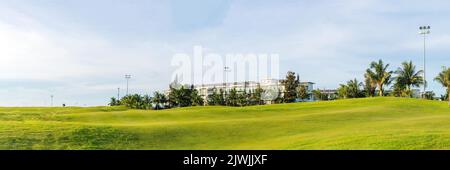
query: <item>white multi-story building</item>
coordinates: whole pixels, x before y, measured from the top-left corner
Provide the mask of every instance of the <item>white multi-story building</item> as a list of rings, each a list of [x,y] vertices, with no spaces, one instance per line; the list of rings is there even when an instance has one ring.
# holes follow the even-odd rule
[[[235,89],[239,92],[244,92],[250,93],[255,91],[258,87],[258,86],[264,90],[264,94],[261,95],[266,104],[270,104],[279,96],[283,96],[284,88],[280,80],[272,79],[267,79],[259,82],[251,81],[243,82],[227,83],[207,84],[197,85],[193,87],[198,90],[199,94],[204,97],[205,101],[209,95],[213,94],[214,90],[222,90],[226,93],[230,91],[231,89]],[[300,84],[306,87],[308,94],[310,94],[309,98],[305,101],[314,101],[313,97],[311,93],[314,87],[313,88],[314,83],[310,82],[301,82]]]

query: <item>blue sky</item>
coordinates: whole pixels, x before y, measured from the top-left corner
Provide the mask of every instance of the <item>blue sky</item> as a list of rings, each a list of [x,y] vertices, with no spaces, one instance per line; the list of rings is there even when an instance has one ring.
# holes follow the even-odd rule
[[[442,87],[430,79],[440,71],[442,66],[450,66],[450,16],[450,1],[422,1],[400,0],[396,1],[380,0],[318,0],[314,1],[288,0],[193,0],[189,1],[181,0],[63,0],[0,0],[0,97],[0,106],[49,106],[51,93],[55,96],[55,104],[59,105],[63,103],[80,106],[105,105],[109,98],[116,95],[117,87],[125,88],[124,74],[132,74],[133,78],[130,83],[131,92],[146,94],[156,90],[162,90],[167,87],[174,68],[170,66],[170,59],[176,52],[192,53],[193,46],[201,45],[212,52],[221,53],[280,53],[280,73],[291,70],[299,73],[302,80],[317,82],[316,88],[334,88],[352,78],[362,79],[363,72],[371,61],[381,59],[391,64],[391,69],[396,69],[402,61],[411,60],[420,67],[422,60],[422,40],[418,33],[418,26],[423,25],[432,25],[432,32],[428,41],[428,73],[431,89],[440,95],[444,91]]]

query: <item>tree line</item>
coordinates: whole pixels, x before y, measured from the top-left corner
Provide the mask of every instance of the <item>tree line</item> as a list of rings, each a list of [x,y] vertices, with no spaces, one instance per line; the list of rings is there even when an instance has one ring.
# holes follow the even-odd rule
[[[364,81],[360,82],[356,78],[348,81],[344,84],[341,83],[334,94],[326,93],[318,89],[311,92],[308,91],[307,86],[301,84],[299,75],[292,71],[288,71],[285,78],[280,82],[284,90],[276,92],[275,97],[270,99],[274,103],[289,103],[301,101],[312,97],[316,100],[328,100],[369,97],[382,96],[407,97],[414,97],[413,89],[427,84],[422,76],[423,70],[417,70],[415,65],[410,61],[405,61],[395,70],[389,70],[390,64],[385,64],[381,59],[370,63],[364,74]],[[160,92],[154,92],[152,96],[135,94],[125,96],[120,99],[114,98],[110,98],[109,106],[117,106],[121,105],[134,109],[153,109],[157,110],[180,107],[201,106],[207,105],[214,106],[228,106],[239,107],[257,105],[263,105],[267,101],[262,97],[266,91],[258,84],[257,88],[250,90],[239,90],[235,88],[226,91],[220,88],[213,88],[212,93],[207,96],[200,95],[198,90],[193,85],[187,86],[181,86],[176,88],[171,85],[167,95]],[[447,93],[438,98],[443,101],[448,100],[450,106],[450,101],[449,97],[450,91],[450,68],[443,67],[443,69],[434,80],[438,82],[446,89]],[[434,92],[428,90],[422,97],[429,99],[436,99]]]
[[[154,92],[153,96],[147,95],[134,94],[125,96],[120,99],[113,97],[110,99],[109,106],[125,106],[134,109],[153,109],[157,110],[180,107],[201,106],[207,105],[212,106],[228,106],[239,107],[257,105],[264,105],[265,101],[263,98],[264,89],[258,84],[255,89],[245,90],[239,90],[235,88],[226,91],[221,88],[213,88],[212,93],[207,96],[200,95],[198,90],[192,85],[188,87],[182,86],[176,88],[171,85],[167,95],[160,92]],[[284,87],[284,92],[278,91],[275,98],[273,99],[274,103],[289,103],[294,102],[298,99],[304,99],[308,98],[308,93],[305,86],[300,85],[299,75],[297,75],[293,72],[289,71],[286,76],[286,79],[282,80],[281,83]]]
[[[170,93],[167,95],[163,93],[157,91],[153,93],[153,96],[136,94],[124,96],[119,100],[114,97],[111,98],[109,105],[112,106],[125,106],[129,108],[136,109],[153,109],[157,110],[178,107],[200,106],[204,105],[204,102],[202,96],[200,96],[197,90],[196,90],[193,85],[188,88],[184,86],[177,88],[170,87]]]
[[[356,78],[352,80],[347,81],[346,84],[341,84],[337,90],[337,98],[358,98],[365,97],[384,96],[407,97],[413,97],[413,88],[417,88],[426,84],[426,82],[423,77],[423,70],[417,70],[415,65],[410,61],[405,61],[395,70],[389,70],[389,64],[385,64],[382,60],[371,62],[371,64],[364,74],[365,82],[359,82]],[[438,98],[442,101],[449,100],[450,105],[449,94],[450,88],[449,84],[450,76],[450,68],[446,68],[444,67],[442,71],[434,80],[438,82],[446,88],[447,93]],[[422,97],[431,100],[436,99],[435,93],[431,91],[427,91]],[[385,90],[392,84],[389,91]]]

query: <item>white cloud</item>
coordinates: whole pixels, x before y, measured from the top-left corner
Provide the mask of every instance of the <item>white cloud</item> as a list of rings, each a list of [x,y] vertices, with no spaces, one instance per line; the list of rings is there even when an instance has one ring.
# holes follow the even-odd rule
[[[60,86],[36,87],[26,85],[10,86],[0,92],[4,96],[13,97],[7,101],[0,100],[0,105],[11,105],[15,102],[20,105],[42,105],[42,99],[36,101],[36,96],[43,96],[44,92],[48,96],[56,93],[60,96],[72,96],[76,99],[86,95],[84,100],[92,102],[88,105],[104,105],[109,96],[114,96],[117,87],[124,89],[123,74],[133,74],[137,81],[132,80],[134,92],[150,93],[150,89],[161,89],[166,86],[161,82],[168,83],[169,78],[165,79],[162,75],[168,75],[170,71],[168,67],[170,58],[162,56],[167,56],[166,45],[152,42],[130,43],[120,43],[112,42],[93,33],[80,31],[59,32],[46,27],[34,18],[9,9],[10,19],[6,21],[0,17],[0,81],[7,82],[60,82]],[[90,93],[104,95],[93,99],[88,99]],[[114,92],[105,97],[104,90]]]
[[[416,30],[419,25],[430,24],[433,28],[428,44],[431,58],[429,76],[437,74],[441,66],[450,62],[446,55],[449,53],[450,37],[447,32],[450,28],[450,24],[445,22],[450,14],[447,9],[450,3],[446,1],[431,1],[425,4],[421,1],[386,1],[370,0],[364,1],[354,0],[324,1],[264,1],[258,4],[251,1],[233,1],[220,22],[215,22],[213,27],[197,25],[200,29],[192,31],[180,31],[169,21],[171,17],[167,7],[171,3],[164,3],[159,10],[152,10],[142,18],[134,18],[128,22],[126,16],[136,17],[147,10],[142,6],[127,15],[127,11],[122,11],[120,23],[112,17],[102,15],[102,9],[93,7],[82,16],[101,15],[94,20],[75,15],[57,15],[65,10],[47,9],[42,5],[40,10],[0,6],[0,81],[12,82],[21,80],[59,83],[48,87],[30,85],[3,89],[0,95],[16,94],[13,100],[0,99],[0,105],[11,105],[15,103],[30,105],[40,105],[41,96],[53,93],[59,96],[58,100],[95,105],[105,104],[108,97],[115,96],[116,87],[124,88],[123,74],[133,74],[131,90],[141,93],[148,93],[154,90],[162,90],[167,86],[171,73],[170,60],[173,54],[183,52],[190,54],[194,45],[201,45],[210,51],[221,54],[234,53],[280,53],[281,71],[293,70],[300,73],[303,80],[316,82],[319,88],[332,88],[352,78],[362,78],[363,73],[369,62],[380,58],[391,63],[394,70],[403,60],[413,60],[417,65],[421,65],[422,41]],[[146,22],[135,25],[140,26],[148,25],[152,28],[134,28],[123,23]],[[434,82],[431,88],[441,94],[442,89]],[[147,35],[139,38],[126,36],[132,31],[138,31],[132,35]],[[129,8],[118,8],[119,4],[114,4],[117,9],[129,10],[140,5],[136,4]],[[103,26],[96,27],[96,22],[106,19]],[[54,26],[54,22],[65,26]],[[119,28],[104,30],[115,26]]]

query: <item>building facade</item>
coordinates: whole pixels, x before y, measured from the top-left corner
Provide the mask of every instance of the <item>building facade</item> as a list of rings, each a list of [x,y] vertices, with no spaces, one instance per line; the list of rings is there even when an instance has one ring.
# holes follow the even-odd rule
[[[281,80],[273,79],[267,79],[259,82],[251,81],[242,82],[228,83],[206,84],[198,85],[194,86],[194,87],[204,99],[206,102],[209,95],[213,94],[214,90],[223,91],[226,93],[235,88],[238,92],[243,93],[243,92],[250,93],[254,92],[259,87],[265,91],[262,95],[262,98],[266,104],[272,104],[277,97],[283,97],[284,87],[281,82]],[[312,94],[314,83],[310,82],[301,82],[300,84],[306,87],[307,92],[309,95],[309,97],[303,101],[315,101]]]

